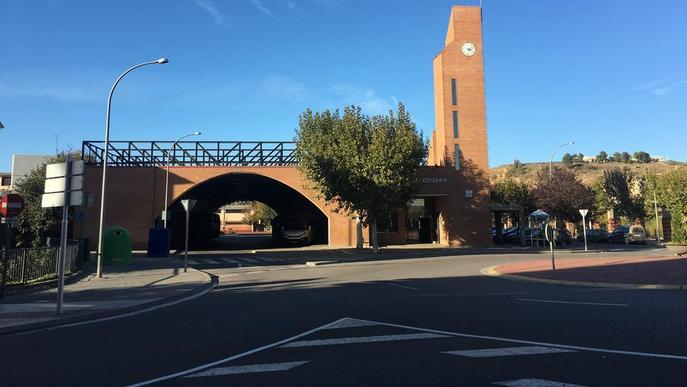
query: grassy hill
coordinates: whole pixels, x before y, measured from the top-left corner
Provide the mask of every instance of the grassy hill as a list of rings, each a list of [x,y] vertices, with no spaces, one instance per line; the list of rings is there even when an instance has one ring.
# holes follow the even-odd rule
[[[574,165],[571,169],[585,185],[591,185],[602,176],[604,171],[615,168],[628,168],[635,173],[642,176],[649,172],[653,173],[662,174],[677,169],[682,169],[687,170],[687,163],[668,161],[669,162],[635,163],[627,164],[618,162],[596,163],[585,163]],[[505,180],[511,178],[515,180],[528,183],[532,183],[536,176],[537,172],[544,168],[548,169],[550,165],[546,162],[541,163],[533,163],[523,164],[521,171],[515,171],[512,164],[503,165],[490,168],[490,178],[492,183]],[[565,168],[559,161],[553,165]]]

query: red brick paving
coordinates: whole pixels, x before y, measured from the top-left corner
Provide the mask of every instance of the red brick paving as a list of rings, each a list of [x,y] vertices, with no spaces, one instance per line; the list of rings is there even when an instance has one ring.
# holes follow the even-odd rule
[[[496,267],[495,270],[503,274],[519,275],[543,279],[574,281],[637,284],[687,285],[687,257],[682,258],[674,257],[656,257],[638,258],[630,257],[615,258],[611,257],[599,258],[568,258],[556,259],[556,271],[552,270],[550,258],[527,261],[514,262]]]

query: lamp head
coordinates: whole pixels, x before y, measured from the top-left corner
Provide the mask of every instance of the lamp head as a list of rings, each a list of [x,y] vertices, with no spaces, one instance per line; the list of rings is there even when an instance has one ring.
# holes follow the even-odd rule
[[[165,64],[169,62],[169,60],[168,59],[163,57],[164,58],[160,58],[154,62],[158,63],[156,64]]]
[[[569,142],[570,145],[574,145],[575,143],[575,141],[573,141]]]
[[[200,131],[196,131],[191,134],[195,136],[201,135],[201,132]]]
[[[0,129],[3,129],[4,127],[2,123],[0,121]]]

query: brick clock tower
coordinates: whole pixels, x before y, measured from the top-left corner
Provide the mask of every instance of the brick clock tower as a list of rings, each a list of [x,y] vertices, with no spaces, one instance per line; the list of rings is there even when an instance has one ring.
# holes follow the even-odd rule
[[[453,6],[451,13],[444,48],[433,60],[436,127],[432,134],[427,165],[445,169],[449,191],[445,196],[436,198],[436,209],[439,213],[438,228],[440,241],[456,246],[483,246],[491,243],[490,234],[491,216],[489,206],[489,184],[484,79],[481,7],[472,6]]]

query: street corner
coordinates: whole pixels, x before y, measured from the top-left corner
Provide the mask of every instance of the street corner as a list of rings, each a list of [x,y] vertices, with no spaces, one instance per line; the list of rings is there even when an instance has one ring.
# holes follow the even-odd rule
[[[601,257],[599,258],[562,258],[556,259],[554,264],[551,259],[543,259],[520,261],[487,267],[481,270],[482,274],[489,276],[513,280],[558,285],[587,286],[632,289],[687,289],[687,257]]]

